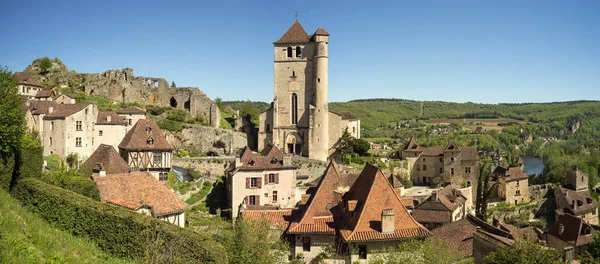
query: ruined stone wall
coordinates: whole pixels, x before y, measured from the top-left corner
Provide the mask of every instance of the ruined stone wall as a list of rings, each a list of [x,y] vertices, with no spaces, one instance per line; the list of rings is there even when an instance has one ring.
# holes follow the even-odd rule
[[[162,78],[134,76],[133,69],[129,68],[124,69],[110,70],[103,73],[82,74],[82,87],[85,92],[90,95],[100,95],[115,101],[126,103],[138,102],[144,104],[151,104],[161,106],[168,106],[189,111],[192,116],[202,115],[208,123],[215,127],[220,127],[220,114],[214,102],[199,89],[193,87],[171,88],[167,80]]]
[[[205,157],[201,158],[174,158],[172,164],[173,166],[177,166],[185,168],[191,168],[202,173],[206,175],[210,175],[210,179],[215,179],[220,176],[223,176],[228,164],[235,161],[235,158],[231,157]]]
[[[163,130],[167,137],[167,141],[175,148],[180,148],[190,151],[194,150],[202,152],[214,151],[222,155],[236,155],[240,149],[247,145],[247,138],[245,133],[225,129],[209,127],[198,125],[191,125],[180,132],[172,132]],[[225,143],[225,149],[220,149],[213,146],[219,140]]]

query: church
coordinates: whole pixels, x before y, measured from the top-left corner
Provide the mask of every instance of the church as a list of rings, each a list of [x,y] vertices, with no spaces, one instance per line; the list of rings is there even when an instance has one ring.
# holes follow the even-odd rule
[[[314,34],[308,35],[300,23],[296,20],[280,39],[274,42],[274,98],[270,108],[261,114],[259,118],[258,149],[262,150],[267,144],[272,144],[286,153],[304,156],[312,159],[325,160],[334,152],[342,134],[347,130],[354,138],[360,138],[360,120],[350,112],[330,112],[328,108],[328,51],[329,33],[320,27]]]

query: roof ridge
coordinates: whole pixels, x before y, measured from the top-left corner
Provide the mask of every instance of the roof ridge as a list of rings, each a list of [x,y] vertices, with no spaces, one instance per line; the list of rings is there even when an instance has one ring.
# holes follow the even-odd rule
[[[364,201],[362,207],[361,205],[359,216],[356,222],[351,231],[350,235],[348,236],[348,240],[352,238],[352,237],[357,231],[356,232],[356,227],[360,222],[360,220],[364,217],[363,213],[369,199],[372,193],[372,188],[373,190],[375,179],[376,181],[377,173],[379,172],[379,168],[376,167],[371,164],[367,164],[363,170],[363,171],[369,166],[371,166],[377,169],[375,176],[371,182],[367,195],[367,196]],[[394,193],[396,193],[395,190]]]

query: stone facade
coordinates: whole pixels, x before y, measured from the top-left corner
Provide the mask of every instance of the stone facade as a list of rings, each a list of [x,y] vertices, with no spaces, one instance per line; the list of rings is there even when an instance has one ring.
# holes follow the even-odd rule
[[[529,190],[528,177],[523,170],[519,167],[509,167],[507,170],[501,167],[497,167],[495,171],[498,179],[498,198],[506,202],[507,204],[516,205],[520,203],[527,203],[531,201],[531,196]]]
[[[91,155],[97,145],[94,139],[94,126],[98,113],[97,107],[94,104],[85,103],[81,104],[69,105],[57,105],[55,109],[51,106],[49,113],[43,117],[43,129],[40,136],[43,140],[44,152],[44,156],[56,154],[63,158],[72,153],[77,153],[80,159],[84,160]]]
[[[328,111],[328,46],[329,34],[321,28],[311,36],[306,33],[297,20],[280,39],[274,43],[274,98],[271,108],[261,114],[259,118],[258,148],[262,149],[268,144],[272,144],[288,153],[300,155],[319,160],[326,160],[330,154],[330,151],[347,127],[351,131],[355,131],[354,136],[358,138],[360,134],[360,121],[356,120],[342,122],[343,116]]]

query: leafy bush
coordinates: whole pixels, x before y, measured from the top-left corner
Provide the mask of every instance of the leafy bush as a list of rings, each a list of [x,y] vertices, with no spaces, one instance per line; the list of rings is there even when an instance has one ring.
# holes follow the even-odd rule
[[[214,240],[203,235],[186,229],[182,229],[174,225],[142,215],[120,207],[94,201],[70,191],[56,187],[35,179],[23,179],[17,185],[12,194],[25,206],[31,211],[37,214],[58,228],[72,233],[77,236],[87,237],[105,251],[116,256],[137,259],[144,257],[148,259],[158,259],[162,262],[179,263],[183,262],[220,263],[227,263],[227,257],[223,247]]]
[[[153,105],[149,105],[147,106],[146,107],[147,113],[148,113],[154,116],[158,116],[164,113],[165,112],[165,108],[159,106]]]
[[[186,122],[186,120],[188,117],[189,113],[183,110],[177,109],[171,109],[173,110],[169,111],[166,118],[170,120],[176,121],[179,122]]]
[[[54,154],[47,156],[45,159],[47,163],[47,167],[51,170],[57,169],[60,168],[62,162],[60,157],[56,154]]]
[[[179,122],[174,121],[167,119],[162,119],[157,122],[157,123],[160,129],[161,129],[173,132],[179,132],[183,130],[184,128],[183,124]]]
[[[99,202],[100,198],[98,189],[94,181],[91,179],[81,174],[72,168],[67,168],[65,164],[61,160],[59,166],[49,171],[42,174],[41,180],[47,183],[66,189],[95,200]]]
[[[413,186],[413,182],[409,179],[405,178],[403,178],[402,177],[401,182],[404,186],[406,188],[411,188]]]
[[[43,165],[43,157],[42,155],[43,151],[38,134],[28,133],[23,134],[21,142],[21,159],[20,174],[17,180],[30,177],[37,178],[41,177],[41,173]],[[0,160],[0,189],[8,190],[12,175],[14,164],[14,155],[7,159],[6,163]]]
[[[205,180],[202,185],[202,187],[200,191],[192,195],[189,199],[185,201],[188,205],[191,205],[199,201],[205,197],[209,192],[211,190],[212,184],[208,181]]]

